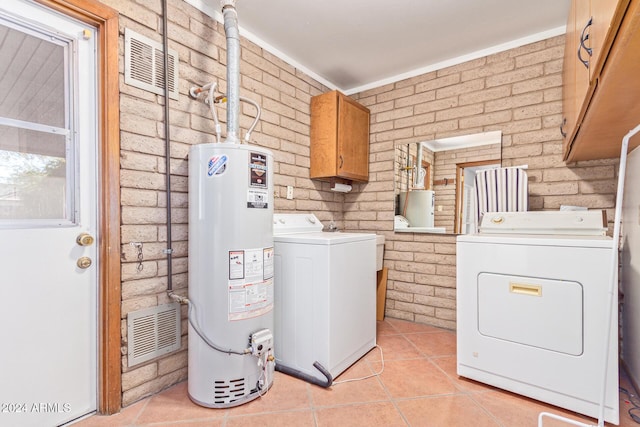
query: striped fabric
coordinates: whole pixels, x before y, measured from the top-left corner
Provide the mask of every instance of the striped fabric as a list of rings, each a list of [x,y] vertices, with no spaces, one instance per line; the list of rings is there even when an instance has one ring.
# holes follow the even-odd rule
[[[485,212],[505,212],[528,211],[528,180],[526,171],[522,168],[512,167],[510,168],[500,168],[480,170],[476,173],[475,180],[477,221],[477,225]]]

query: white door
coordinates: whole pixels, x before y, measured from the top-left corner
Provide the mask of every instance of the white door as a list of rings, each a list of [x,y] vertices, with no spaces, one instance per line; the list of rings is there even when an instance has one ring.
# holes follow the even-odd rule
[[[97,401],[97,253],[97,213],[96,38],[95,29],[31,2],[20,0],[3,0],[0,4],[0,332],[0,426],[54,426],[62,424],[95,410]],[[92,237],[82,242],[75,241],[82,232]]]

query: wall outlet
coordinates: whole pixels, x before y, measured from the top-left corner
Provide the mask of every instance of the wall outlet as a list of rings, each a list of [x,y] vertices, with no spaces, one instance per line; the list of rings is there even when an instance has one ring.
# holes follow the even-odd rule
[[[293,199],[293,193],[294,187],[292,186],[287,186],[287,188],[286,199],[291,200]]]

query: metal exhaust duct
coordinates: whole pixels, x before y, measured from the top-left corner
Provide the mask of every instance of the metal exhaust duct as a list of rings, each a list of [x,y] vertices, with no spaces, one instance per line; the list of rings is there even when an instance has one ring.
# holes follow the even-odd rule
[[[238,25],[237,12],[235,6],[235,0],[222,0],[221,2],[224,21],[224,26],[226,38],[227,54],[227,135],[226,142],[233,143],[239,142],[239,83],[240,75],[239,71],[240,53],[240,39]]]

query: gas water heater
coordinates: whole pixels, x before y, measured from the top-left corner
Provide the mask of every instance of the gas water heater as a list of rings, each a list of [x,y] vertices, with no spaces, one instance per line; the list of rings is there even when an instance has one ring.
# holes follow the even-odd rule
[[[211,407],[226,407],[235,406],[259,396],[271,385],[273,368],[268,359],[272,355],[273,343],[272,332],[274,327],[273,308],[274,295],[273,282],[274,267],[272,178],[273,155],[267,150],[259,147],[229,143],[211,143],[192,146],[189,157],[189,299],[194,308],[190,314],[193,321],[189,329],[189,369],[188,389],[190,398],[200,405]],[[207,341],[220,348],[215,349]]]
[[[205,407],[220,408],[236,406],[254,399],[266,392],[272,384],[275,361],[273,352],[274,304],[273,185],[273,156],[269,149],[238,143],[239,87],[239,64],[240,44],[234,0],[222,0],[227,45],[227,67],[228,93],[218,98],[227,99],[227,141],[192,146],[189,155],[189,285],[187,302],[189,306],[188,363],[188,395],[196,403]],[[216,122],[216,132],[219,138],[219,126],[215,112],[213,93],[216,84],[193,89],[194,95],[208,90],[210,107]],[[259,119],[260,111],[258,104],[249,100],[259,111],[246,139]]]

